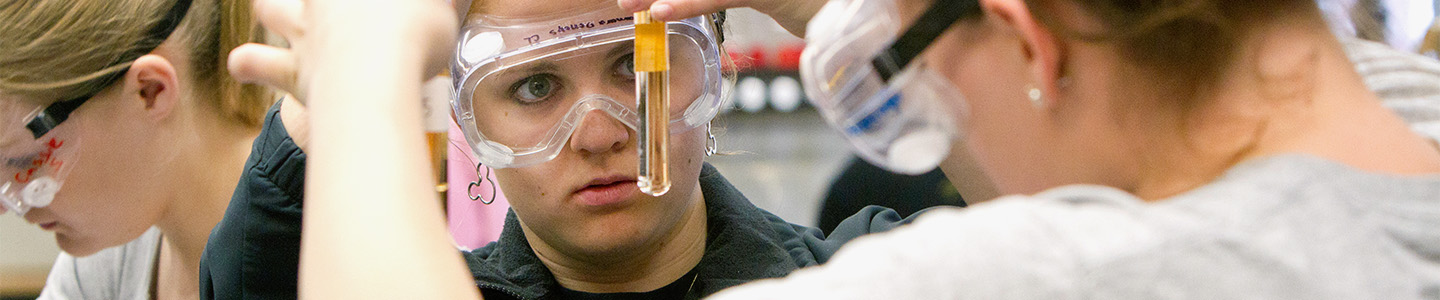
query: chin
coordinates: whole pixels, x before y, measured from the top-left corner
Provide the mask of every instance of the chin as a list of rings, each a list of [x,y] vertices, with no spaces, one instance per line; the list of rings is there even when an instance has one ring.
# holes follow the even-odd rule
[[[660,238],[660,234],[658,234],[651,224],[638,224],[630,220],[617,220],[625,223],[603,222],[592,223],[585,231],[577,231],[572,237],[572,246],[586,255],[598,258],[605,257],[620,257],[637,252],[652,240]]]
[[[91,255],[111,247],[116,247],[124,245],[140,237],[145,231],[141,231],[133,233],[126,231],[107,231],[97,232],[93,230],[80,230],[75,228],[65,227],[61,226],[55,233],[56,241],[59,248],[69,254],[76,257],[82,257]]]
[[[83,239],[74,238],[63,234],[56,234],[56,240],[59,248],[69,255],[76,257],[85,257],[96,253],[103,249],[108,248],[97,243]]]

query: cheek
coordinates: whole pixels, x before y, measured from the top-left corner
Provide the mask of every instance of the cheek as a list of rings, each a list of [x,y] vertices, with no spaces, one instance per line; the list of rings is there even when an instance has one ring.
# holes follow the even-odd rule
[[[527,168],[519,168],[495,169],[496,181],[513,208],[525,214],[530,211],[545,212],[552,201],[547,200],[555,197],[555,191],[547,190],[546,181],[537,179],[546,178],[556,178],[547,176],[549,172],[543,172],[547,168],[543,168],[554,161],[548,163]]]
[[[683,170],[698,170],[703,163],[704,155],[708,141],[708,135],[707,128],[714,125],[705,125],[680,134],[676,134],[671,137],[669,153],[672,165],[677,165]],[[671,169],[674,173],[677,166],[672,166]],[[671,176],[678,178],[682,177]]]
[[[670,153],[672,163],[669,168],[672,180],[672,188],[667,197],[671,197],[670,201],[672,210],[682,211],[688,208],[692,199],[701,198],[701,196],[692,194],[697,191],[698,177],[704,163],[706,146],[709,141],[707,129],[709,125],[705,125],[691,130],[682,134],[675,135],[672,139]]]
[[[156,223],[164,211],[165,194],[172,188],[168,186],[163,160],[155,147],[122,129],[102,130],[97,122],[77,120],[78,130],[70,141],[77,147],[67,162],[68,166],[61,189],[52,205],[64,222],[74,225],[76,230],[87,231],[81,235],[94,236],[90,232],[109,236],[118,233],[131,238]]]

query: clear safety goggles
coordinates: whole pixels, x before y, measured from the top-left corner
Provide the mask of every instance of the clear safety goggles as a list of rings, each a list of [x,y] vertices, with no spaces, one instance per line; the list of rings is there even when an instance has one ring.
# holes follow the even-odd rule
[[[72,131],[75,126],[59,126],[78,105],[83,103],[88,97],[44,106],[0,94],[0,163],[0,176],[4,176],[0,183],[0,205],[22,216],[31,209],[48,206],[52,201],[77,157],[78,141]],[[64,124],[70,124],[76,121],[69,121]]]
[[[468,21],[462,32],[451,67],[457,94],[452,103],[460,126],[480,162],[494,168],[524,167],[549,161],[558,155],[585,116],[594,111],[605,113],[634,130],[639,124],[635,88],[633,15],[608,1],[598,1],[595,5],[538,16],[523,17],[482,15]],[[721,59],[715,34],[717,30],[706,16],[668,23],[670,66],[671,134],[678,134],[707,124],[720,109],[722,97]]]
[[[952,140],[959,137],[944,101],[956,101],[963,105],[963,96],[947,79],[914,60],[932,41],[963,16],[979,14],[978,4],[973,0],[939,0],[908,29],[901,29],[902,20],[894,0],[830,0],[807,25],[806,48],[801,57],[800,70],[804,88],[812,103],[831,126],[840,130],[862,158],[889,171],[907,174],[919,174],[933,170],[949,153]]]

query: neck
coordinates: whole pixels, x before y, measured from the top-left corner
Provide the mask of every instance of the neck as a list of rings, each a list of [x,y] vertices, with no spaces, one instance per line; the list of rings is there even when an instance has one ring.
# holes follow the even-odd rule
[[[1132,192],[1144,199],[1155,200],[1165,198],[1207,184],[1238,163],[1280,154],[1293,153],[1312,155],[1371,172],[1394,174],[1423,174],[1440,172],[1440,153],[1431,142],[1413,133],[1403,121],[1381,105],[1381,100],[1365,86],[1338,42],[1329,34],[1306,24],[1281,24],[1258,31],[1241,51],[1251,59],[1236,65],[1228,78],[1223,78],[1217,93],[1180,120],[1186,134],[1153,134],[1149,136],[1179,137],[1152,143],[1143,150],[1147,168]],[[1152,128],[1177,128],[1157,126]]]
[[[158,295],[182,296],[193,299],[198,293],[198,264],[212,228],[221,220],[236,187],[251,149],[251,144],[257,132],[232,126],[213,124],[209,126],[198,126],[190,138],[191,142],[173,163],[175,171],[169,186],[163,187],[170,191],[168,205],[157,225],[162,234],[161,254],[156,275],[159,283]]]
[[[694,198],[692,207],[686,211],[681,222],[668,234],[659,240],[652,242],[646,250],[624,258],[606,257],[604,262],[596,262],[563,254],[541,243],[531,242],[538,256],[562,286],[574,290],[595,293],[646,292],[661,288],[682,277],[699,264],[704,254],[707,235],[707,214],[702,194],[698,185],[693,192]],[[531,235],[527,234],[527,240],[536,241]]]

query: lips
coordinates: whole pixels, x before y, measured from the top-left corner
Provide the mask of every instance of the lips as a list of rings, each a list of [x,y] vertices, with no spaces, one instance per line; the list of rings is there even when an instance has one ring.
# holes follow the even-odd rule
[[[636,185],[636,179],[632,177],[622,176],[610,176],[595,179],[575,191],[573,195],[576,202],[586,206],[599,207],[612,206],[620,204],[631,198],[639,191]]]
[[[42,213],[37,210],[33,210],[28,213],[22,216],[26,222],[37,225],[44,230],[52,230],[58,225],[58,221],[54,220],[51,218],[41,217]]]

